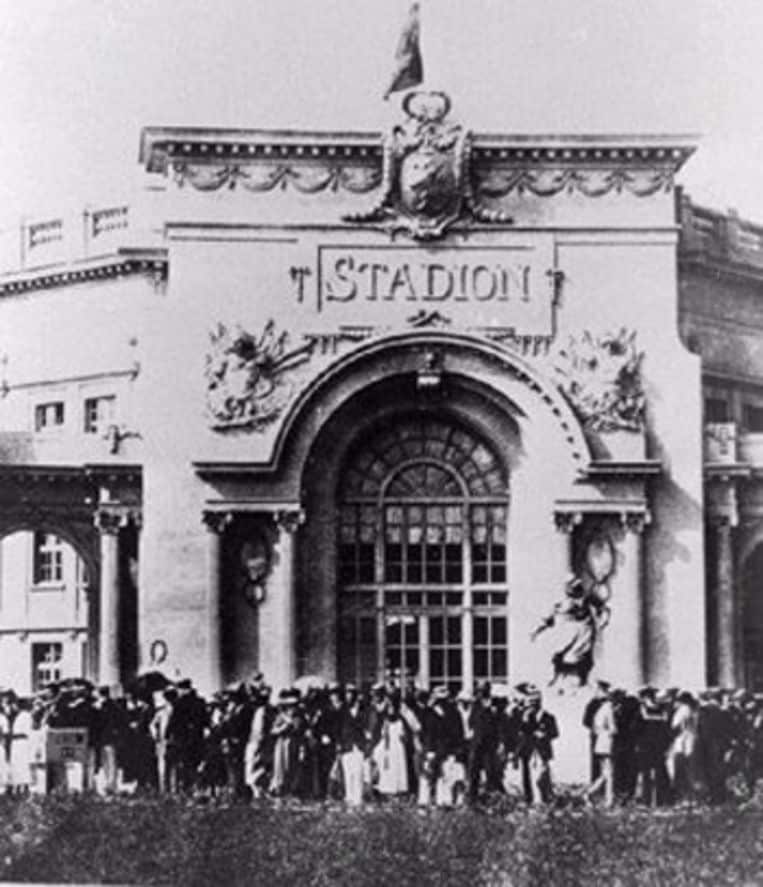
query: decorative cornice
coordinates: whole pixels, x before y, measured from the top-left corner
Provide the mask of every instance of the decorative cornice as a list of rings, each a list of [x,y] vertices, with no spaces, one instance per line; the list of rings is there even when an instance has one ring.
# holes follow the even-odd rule
[[[635,462],[630,462],[599,460],[593,460],[587,468],[580,470],[580,481],[591,481],[644,479],[659,476],[663,471],[662,463],[658,460],[646,460]]]
[[[613,517],[619,520],[623,528],[632,532],[641,533],[646,525],[651,522],[651,514],[646,501],[642,499],[611,499],[598,501],[574,500],[559,500],[555,503],[553,516],[556,529],[569,534],[588,517],[592,516],[601,517]]]
[[[349,133],[168,128],[150,127],[142,131],[140,160],[148,172],[174,176],[178,186],[189,184],[202,191],[241,187],[258,193],[291,186],[303,193],[344,190],[359,195],[373,190],[382,184],[383,142],[382,133]],[[544,196],[576,191],[591,197],[623,192],[642,197],[672,188],[674,175],[695,150],[690,138],[682,136],[504,136],[482,134],[472,137],[470,149],[475,193],[489,198],[502,197],[513,191]]]
[[[168,268],[167,250],[162,248],[148,249],[123,248],[113,254],[70,264],[43,267],[31,270],[15,272],[0,278],[0,297],[20,294],[35,290],[122,277],[135,274],[144,274],[149,276],[156,282],[166,280]]]
[[[75,466],[32,464],[20,464],[0,464],[0,481],[9,480],[25,485],[33,484],[74,483],[78,482],[99,485],[121,483],[140,485],[142,478],[142,466],[134,464],[90,464]]]

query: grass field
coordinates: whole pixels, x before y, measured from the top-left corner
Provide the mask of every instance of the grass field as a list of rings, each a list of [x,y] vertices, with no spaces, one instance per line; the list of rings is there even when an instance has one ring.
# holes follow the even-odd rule
[[[351,812],[339,806],[204,804],[157,798],[101,800],[89,797],[64,797],[22,801],[0,798],[0,880],[131,884],[224,885],[417,885],[589,885],[763,885],[763,805],[652,812],[637,809],[606,812],[568,805],[546,810],[528,810],[517,802],[503,801],[492,809],[420,812],[407,803],[388,804]]]

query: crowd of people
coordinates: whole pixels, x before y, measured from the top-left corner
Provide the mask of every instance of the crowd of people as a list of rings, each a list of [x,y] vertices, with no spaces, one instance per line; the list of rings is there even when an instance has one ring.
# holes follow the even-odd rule
[[[157,674],[114,699],[108,687],[96,688],[81,678],[61,682],[26,700],[7,690],[0,699],[0,778],[9,792],[28,792],[36,751],[46,728],[86,729],[88,756],[82,785],[106,793],[140,790],[238,798],[334,799],[355,807],[374,797],[408,796],[425,806],[453,806],[473,802],[516,785],[528,803],[548,803],[553,796],[552,763],[559,728],[555,716],[545,708],[539,688],[521,683],[511,691],[484,683],[470,693],[439,686],[424,691],[408,680],[380,683],[363,692],[353,685],[312,685],[282,690],[275,697],[260,674],[205,701],[186,678],[170,683]],[[763,695],[711,689],[698,694],[647,687],[629,694],[600,680],[583,713],[582,725],[589,731],[591,780],[583,795],[589,802],[662,804],[700,800],[716,803],[725,801],[734,778],[751,793],[763,771]]]

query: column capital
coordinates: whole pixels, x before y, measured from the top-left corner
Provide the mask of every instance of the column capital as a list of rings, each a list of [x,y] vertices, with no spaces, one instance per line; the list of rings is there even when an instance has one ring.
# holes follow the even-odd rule
[[[621,513],[620,518],[621,523],[626,532],[630,532],[639,535],[643,534],[645,529],[651,522],[651,515],[649,511],[634,511],[632,512],[625,512]]]
[[[221,535],[233,520],[233,514],[228,511],[224,512],[211,510],[206,509],[202,513],[202,521],[207,530],[212,534]]]
[[[115,535],[129,523],[129,513],[124,509],[117,506],[102,506],[97,509],[94,514],[94,523],[99,533],[109,535]]]
[[[289,534],[294,534],[300,526],[304,524],[306,517],[304,509],[300,507],[282,509],[274,512],[273,517],[275,524],[281,532],[285,532]]]
[[[708,521],[713,528],[717,530],[729,530],[736,527],[738,522],[734,513],[711,510],[707,515]]]
[[[577,526],[581,524],[583,520],[583,513],[580,511],[570,510],[572,511],[555,510],[554,515],[554,522],[557,531],[567,534],[571,534]]]

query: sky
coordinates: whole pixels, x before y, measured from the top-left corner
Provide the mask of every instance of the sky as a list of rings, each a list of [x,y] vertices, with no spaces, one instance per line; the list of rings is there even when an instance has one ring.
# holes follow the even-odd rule
[[[144,125],[226,126],[240,128],[385,129],[398,112],[398,102],[381,100],[392,71],[395,46],[410,4],[408,0],[0,0],[0,232],[16,225],[21,216],[40,218],[83,206],[124,200],[146,181],[137,162],[140,131]],[[696,202],[720,209],[736,208],[743,216],[763,223],[763,115],[761,111],[763,4],[760,0],[421,0],[421,41],[427,87],[447,90],[453,99],[453,115],[471,130],[514,133],[687,133],[700,135],[700,147],[679,179]]]

